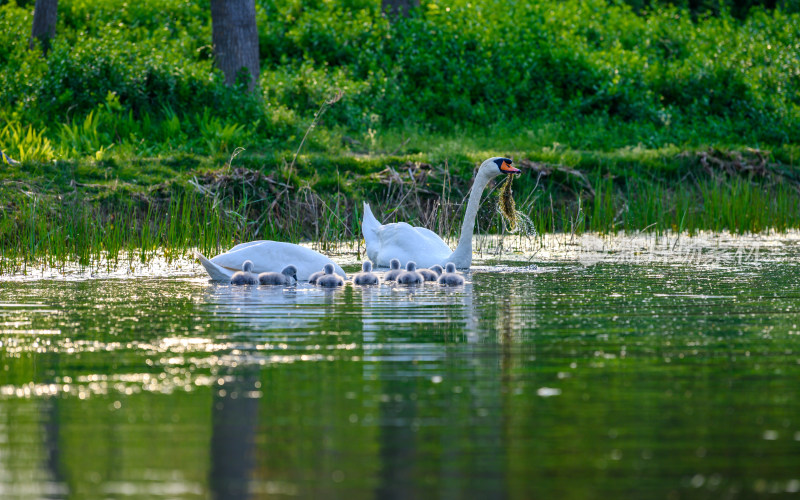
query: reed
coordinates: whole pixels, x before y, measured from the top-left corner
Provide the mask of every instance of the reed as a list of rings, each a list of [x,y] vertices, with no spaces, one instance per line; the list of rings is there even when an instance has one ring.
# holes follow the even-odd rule
[[[750,232],[780,231],[800,227],[800,199],[797,186],[783,182],[771,182],[735,177],[723,179],[715,178],[700,179],[688,184],[671,185],[662,180],[649,181],[642,178],[634,178],[616,184],[609,179],[601,179],[595,184],[593,193],[583,190],[566,195],[551,185],[522,205],[522,212],[530,214],[538,232],[579,232],[588,231],[604,233],[646,230],[661,234],[666,231],[695,233],[700,230],[727,231],[740,234]]]

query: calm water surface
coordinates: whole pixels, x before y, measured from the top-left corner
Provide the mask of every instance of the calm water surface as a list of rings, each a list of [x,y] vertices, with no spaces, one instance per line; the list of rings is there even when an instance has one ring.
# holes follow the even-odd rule
[[[716,248],[723,260],[703,261],[676,252],[664,258],[639,259],[642,253],[596,248],[591,257],[543,252],[536,259],[539,270],[526,269],[528,259],[489,261],[474,268],[463,288],[445,289],[432,285],[414,289],[385,286],[327,291],[304,285],[281,289],[210,285],[197,266],[177,277],[61,279],[7,279],[0,282],[0,492],[2,498],[582,498],[755,498],[800,494],[800,244],[776,236],[761,252],[735,259],[735,244]]]

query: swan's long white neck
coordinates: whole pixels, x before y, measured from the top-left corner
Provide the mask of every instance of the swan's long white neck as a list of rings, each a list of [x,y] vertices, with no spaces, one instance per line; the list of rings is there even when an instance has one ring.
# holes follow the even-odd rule
[[[481,195],[489,181],[493,176],[485,170],[479,170],[472,187],[471,190],[462,226],[458,245],[448,260],[456,265],[457,268],[466,268],[470,267],[472,258],[472,241],[475,222],[480,204]]]

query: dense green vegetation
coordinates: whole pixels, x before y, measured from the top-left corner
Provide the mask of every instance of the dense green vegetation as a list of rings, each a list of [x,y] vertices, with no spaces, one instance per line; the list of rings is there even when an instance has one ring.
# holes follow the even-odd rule
[[[312,137],[313,150],[375,152],[394,145],[403,133],[454,135],[492,127],[505,135],[523,134],[529,149],[558,142],[577,149],[612,149],[639,144],[651,148],[673,143],[681,147],[715,144],[758,146],[790,143],[800,127],[800,15],[754,8],[743,22],[728,16],[694,18],[689,11],[664,6],[638,16],[629,6],[604,0],[514,3],[498,9],[494,2],[424,2],[417,16],[393,25],[380,15],[378,1],[322,2],[259,1],[257,10],[263,68],[259,95],[250,97],[224,86],[212,59],[209,10],[200,4],[170,0],[149,0],[126,4],[108,1],[72,0],[61,4],[57,38],[47,59],[26,49],[33,10],[10,1],[0,7],[0,109],[7,122],[0,140],[10,155],[23,159],[81,158],[113,147],[118,155],[146,155],[191,151],[204,154],[229,153],[235,145],[263,151],[293,150],[313,111],[335,87],[345,90],[345,98],[327,114],[324,129]],[[31,127],[42,140],[17,141]]]
[[[793,0],[624,0],[626,4],[632,6],[636,12],[645,12],[666,5],[671,5],[686,9],[693,15],[697,17],[712,15],[718,15],[728,13],[737,18],[742,19],[746,17],[751,10],[760,8],[769,9],[779,8],[787,12],[800,12],[800,5]]]
[[[129,2],[62,0],[56,38],[47,57],[27,49],[33,2],[0,1],[0,148],[23,165],[0,169],[4,197],[0,225],[6,251],[16,255],[28,240],[49,247],[34,231],[55,239],[53,227],[63,230],[64,203],[93,202],[85,215],[99,234],[80,229],[87,241],[103,242],[111,228],[107,218],[127,214],[135,220],[214,220],[226,235],[218,244],[249,237],[329,238],[357,235],[358,201],[367,198],[400,215],[430,223],[440,214],[446,185],[456,203],[466,190],[477,160],[504,153],[532,161],[517,190],[538,230],[701,229],[757,230],[800,226],[797,204],[800,104],[800,12],[790,1],[673,2],[677,7],[650,0],[607,0],[512,2],[502,8],[489,1],[424,2],[413,17],[390,24],[375,1],[315,2],[256,0],[262,68],[258,90],[252,95],[224,86],[222,74],[214,68],[209,9],[203,4],[170,0]],[[310,135],[294,168],[289,164],[318,107],[338,89],[344,91],[343,99],[330,107]],[[29,227],[30,203],[53,214]],[[125,226],[139,236],[119,237],[133,247],[142,241],[141,221]],[[187,245],[199,245],[200,226],[181,230]],[[308,214],[327,217],[327,236]],[[171,212],[184,205],[198,211],[190,216]],[[230,165],[225,165],[236,147],[246,148]],[[765,206],[756,215],[753,199]]]

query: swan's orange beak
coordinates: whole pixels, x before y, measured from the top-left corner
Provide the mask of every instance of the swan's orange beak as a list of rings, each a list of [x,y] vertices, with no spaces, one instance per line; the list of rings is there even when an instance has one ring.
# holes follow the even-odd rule
[[[504,161],[503,161],[500,167],[499,167],[501,171],[507,174],[518,174],[522,172],[518,169],[513,167],[508,163]]]

